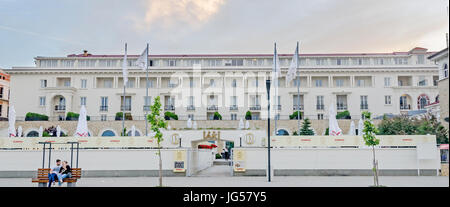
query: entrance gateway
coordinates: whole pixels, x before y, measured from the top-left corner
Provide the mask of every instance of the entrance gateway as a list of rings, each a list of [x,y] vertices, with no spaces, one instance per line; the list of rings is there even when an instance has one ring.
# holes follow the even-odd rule
[[[163,132],[164,136],[164,141],[162,142],[162,146],[171,148],[178,147],[188,149],[187,160],[189,168],[187,171],[188,176],[232,176],[232,152],[234,147],[259,147],[264,146],[266,132],[261,130],[218,130],[212,129],[210,130],[170,130]]]

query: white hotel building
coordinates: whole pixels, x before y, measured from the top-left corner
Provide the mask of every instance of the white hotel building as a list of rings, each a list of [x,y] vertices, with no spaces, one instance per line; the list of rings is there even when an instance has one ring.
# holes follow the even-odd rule
[[[348,110],[353,119],[358,119],[362,111],[370,111],[376,116],[387,114],[399,114],[421,109],[438,100],[437,82],[439,78],[438,66],[427,58],[433,53],[424,48],[415,48],[407,52],[378,53],[324,54],[300,54],[300,81],[286,82],[286,73],[293,54],[280,54],[280,61],[282,69],[278,92],[279,106],[270,108],[278,109],[279,119],[287,119],[297,108],[297,89],[296,84],[300,83],[300,109],[309,119],[327,119],[328,111],[331,103],[338,112]],[[35,57],[35,67],[14,67],[6,71],[11,75],[11,87],[10,104],[14,105],[17,115],[17,120],[23,120],[27,111],[48,115],[52,121],[63,119],[68,112],[79,112],[81,105],[85,105],[91,120],[114,120],[116,113],[122,110],[131,114],[134,120],[142,120],[149,102],[145,97],[146,91],[146,72],[133,65],[138,55],[128,56],[129,76],[124,102],[123,100],[122,55],[97,55],[85,53],[77,55],[73,54],[66,57]],[[149,93],[150,99],[160,96],[164,110],[174,112],[182,121],[191,117],[195,120],[212,120],[214,112],[219,112],[224,120],[238,120],[245,117],[247,111],[252,112],[252,119],[267,119],[267,97],[265,80],[271,76],[273,54],[224,54],[188,55],[150,55],[149,80]],[[276,98],[271,91],[272,99]]]

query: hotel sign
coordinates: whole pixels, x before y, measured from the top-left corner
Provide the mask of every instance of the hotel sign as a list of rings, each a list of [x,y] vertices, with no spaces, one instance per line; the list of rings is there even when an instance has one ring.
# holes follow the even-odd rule
[[[234,149],[233,152],[233,168],[234,172],[245,172],[246,170],[245,165],[246,167],[246,153],[244,150],[238,149]]]
[[[186,170],[186,151],[184,150],[178,150],[174,151],[174,167],[173,172],[185,172]]]

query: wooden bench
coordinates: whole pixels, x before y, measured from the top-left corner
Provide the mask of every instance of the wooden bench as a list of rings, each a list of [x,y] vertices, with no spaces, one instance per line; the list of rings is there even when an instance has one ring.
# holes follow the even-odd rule
[[[37,172],[37,178],[33,178],[32,181],[34,183],[38,183],[38,186],[41,187],[47,187],[49,181],[48,177],[49,171],[50,173],[50,168],[39,168]],[[66,182],[68,187],[75,187],[76,185],[77,180],[81,178],[81,168],[72,168],[72,177],[70,178],[66,178],[62,181],[65,182]]]

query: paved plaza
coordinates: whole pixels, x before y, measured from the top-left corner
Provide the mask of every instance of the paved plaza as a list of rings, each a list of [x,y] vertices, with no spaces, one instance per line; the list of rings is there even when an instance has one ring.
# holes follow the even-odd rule
[[[272,182],[268,183],[266,177],[166,177],[162,179],[165,186],[174,187],[367,187],[373,184],[373,177],[369,176],[285,176],[281,177],[274,177]],[[158,177],[104,177],[102,178],[83,178],[78,181],[77,187],[152,187],[158,185]],[[415,176],[382,176],[379,179],[381,185],[392,187],[449,187],[449,176],[423,176],[419,177]],[[0,187],[35,187],[38,185],[31,182],[31,178],[0,178]]]

